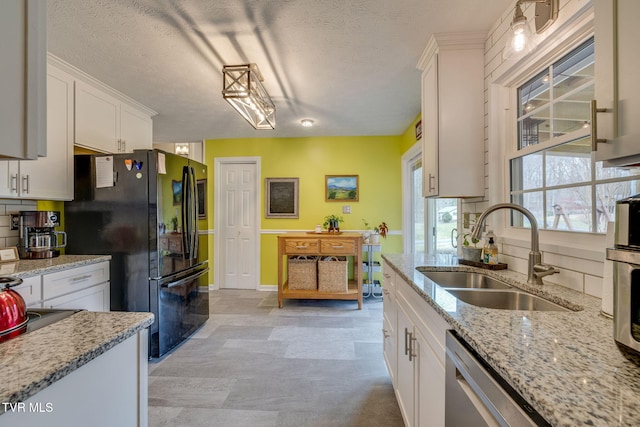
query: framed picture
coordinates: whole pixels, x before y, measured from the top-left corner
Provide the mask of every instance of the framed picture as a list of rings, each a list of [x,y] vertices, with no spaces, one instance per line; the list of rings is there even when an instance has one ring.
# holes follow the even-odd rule
[[[180,181],[172,180],[173,205],[180,205],[182,202],[182,182]]]
[[[420,120],[415,126],[415,131],[416,141],[420,140],[422,137],[422,120]]]
[[[197,180],[196,185],[198,205],[198,219],[206,219],[206,179]]]
[[[0,262],[4,262],[17,261],[19,260],[19,255],[16,247],[7,247],[5,248],[1,248],[0,251]]]
[[[358,175],[326,175],[325,196],[326,201],[330,202],[359,201]]]
[[[299,218],[299,178],[265,178],[266,185],[265,194],[265,218]]]

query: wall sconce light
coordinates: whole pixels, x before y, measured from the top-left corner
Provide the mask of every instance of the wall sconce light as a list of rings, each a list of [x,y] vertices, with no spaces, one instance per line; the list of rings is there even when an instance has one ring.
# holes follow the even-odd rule
[[[262,84],[263,78],[256,64],[233,65],[227,65],[223,66],[223,98],[241,114],[254,128],[259,130],[266,129],[270,130],[275,128],[275,106]]]
[[[175,146],[175,154],[183,156],[188,156],[189,154],[189,144],[187,143],[182,144],[180,143],[176,143]]]
[[[557,19],[558,13],[558,0],[518,0],[516,4],[511,26],[512,33],[507,42],[503,54],[503,58],[506,59],[531,52],[537,46],[532,39],[532,32],[529,24],[522,11],[521,4],[526,3],[535,3],[535,33],[540,34],[545,30]]]

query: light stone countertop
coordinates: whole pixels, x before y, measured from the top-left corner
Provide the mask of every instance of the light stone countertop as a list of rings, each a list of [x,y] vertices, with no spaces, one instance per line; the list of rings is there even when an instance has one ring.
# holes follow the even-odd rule
[[[0,344],[0,402],[16,403],[25,400],[94,359],[153,323],[154,317],[151,313],[117,312],[97,312],[81,311],[50,325],[12,339]],[[4,411],[4,405],[0,405],[0,416]]]
[[[540,288],[526,285],[526,276],[509,270],[490,271],[461,265],[451,266],[438,265],[426,257],[400,254],[382,254],[382,258],[416,291],[417,295],[430,304],[473,349],[531,404],[553,426],[591,425],[596,426],[640,426],[640,367],[621,355],[613,338],[613,321],[600,314],[601,300],[548,282]],[[573,312],[526,311],[488,309],[470,305],[458,300],[428,279],[415,268],[423,266],[431,270],[451,271],[458,270],[481,272],[570,308],[582,310]]]
[[[111,255],[61,255],[57,257],[42,259],[22,259],[18,261],[2,263],[0,265],[0,276],[11,276],[20,278],[24,278],[36,275],[51,273],[67,269],[79,267],[105,261],[111,261]]]

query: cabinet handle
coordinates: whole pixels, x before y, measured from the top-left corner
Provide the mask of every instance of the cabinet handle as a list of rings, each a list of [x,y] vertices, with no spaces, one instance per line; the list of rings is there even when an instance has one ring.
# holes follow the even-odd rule
[[[122,140],[122,152],[126,152],[127,151],[126,148],[126,140]]]
[[[597,108],[597,102],[594,98],[592,101],[591,99],[590,109],[591,131],[591,147],[592,151],[597,151],[597,143],[607,143],[608,141],[607,139],[597,138],[597,113],[609,112],[609,109],[605,108]]]
[[[405,340],[405,355],[408,355],[409,353],[409,342],[408,337],[410,334],[407,328],[404,329],[405,333],[404,332]]]
[[[383,328],[382,330],[383,336],[385,339],[390,337],[390,335],[387,330]]]
[[[415,343],[416,339],[413,335],[413,333],[409,333],[409,352],[408,357],[409,355],[409,361],[414,361],[412,360],[416,358],[416,355],[414,351],[415,350],[414,345],[414,341]]]
[[[298,245],[297,244],[296,249],[305,249],[308,247],[305,245]]]
[[[11,192],[13,192],[17,193],[18,191],[18,174],[16,173],[17,174],[11,175]]]
[[[429,173],[429,184],[428,182],[429,189],[428,191],[430,192],[435,191],[435,184],[432,184],[432,182],[435,182],[435,175]]]
[[[25,193],[29,193],[29,175],[27,174],[22,177],[22,192]]]
[[[70,280],[73,282],[77,282],[82,281],[88,279],[92,277],[92,275],[85,275],[81,276],[75,277]]]
[[[342,249],[345,247],[342,245],[332,245],[332,248],[335,249]]]

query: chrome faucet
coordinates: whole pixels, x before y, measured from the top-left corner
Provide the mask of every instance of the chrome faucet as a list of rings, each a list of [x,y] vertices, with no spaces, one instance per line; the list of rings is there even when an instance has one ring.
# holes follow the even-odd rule
[[[542,256],[539,247],[539,242],[538,227],[536,219],[530,211],[523,207],[512,203],[501,203],[489,207],[480,215],[472,231],[472,237],[479,240],[481,236],[484,223],[487,216],[494,211],[501,209],[510,209],[518,211],[527,217],[531,225],[531,249],[529,254],[527,283],[534,285],[543,285],[542,278],[549,275],[559,273],[559,271],[550,265],[542,264]]]

